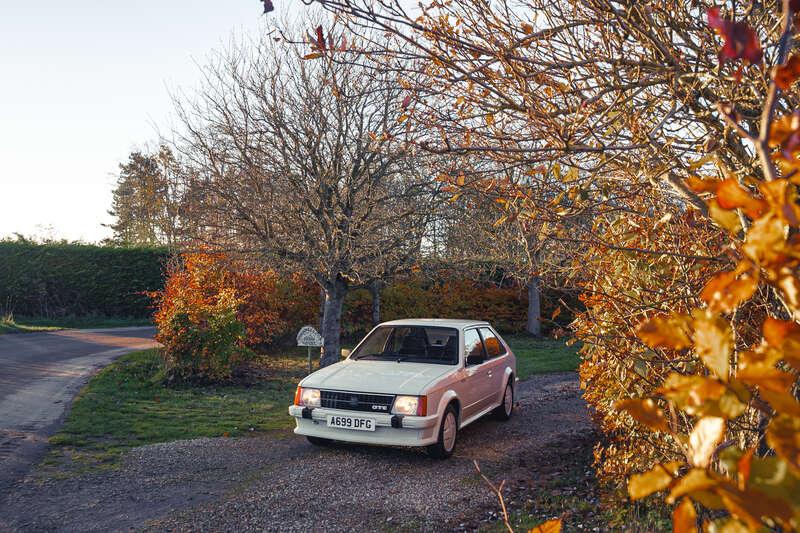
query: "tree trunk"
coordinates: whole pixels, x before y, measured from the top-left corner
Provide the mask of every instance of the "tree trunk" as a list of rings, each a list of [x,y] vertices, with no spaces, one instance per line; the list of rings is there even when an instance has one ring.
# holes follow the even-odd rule
[[[529,334],[538,337],[541,335],[541,320],[540,316],[541,312],[540,289],[539,284],[540,280],[538,276],[532,276],[529,280],[527,288],[528,296],[528,308],[526,330]]]
[[[318,317],[318,331],[322,332],[325,310],[326,292],[324,288],[320,288],[320,295]]]
[[[372,298],[372,322],[374,326],[380,323],[381,307],[381,283],[378,279],[370,284],[370,290]]]
[[[324,367],[339,361],[341,352],[340,346],[341,324],[342,309],[344,300],[347,290],[347,285],[338,279],[325,288],[324,315],[322,321],[321,333],[324,340],[324,347],[319,366]]]

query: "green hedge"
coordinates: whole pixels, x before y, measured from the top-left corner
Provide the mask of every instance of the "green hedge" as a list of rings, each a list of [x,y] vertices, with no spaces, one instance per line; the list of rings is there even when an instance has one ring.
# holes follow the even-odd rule
[[[23,240],[11,241],[0,241],[0,311],[20,315],[49,317],[94,315],[120,317],[148,317],[152,314],[151,301],[143,292],[160,289],[163,285],[163,264],[168,256],[166,249],[103,246],[69,243],[56,243],[38,244]]]

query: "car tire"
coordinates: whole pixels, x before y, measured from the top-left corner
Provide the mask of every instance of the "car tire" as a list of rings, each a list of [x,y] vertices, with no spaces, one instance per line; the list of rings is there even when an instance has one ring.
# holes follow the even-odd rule
[[[513,413],[514,408],[513,387],[511,380],[509,380],[505,387],[503,399],[501,403],[494,411],[494,417],[505,422],[510,419]]]
[[[311,436],[307,436],[307,440],[314,446],[326,447],[332,445],[333,441],[329,439]]]
[[[432,457],[439,459],[445,459],[451,456],[456,448],[458,431],[458,414],[454,406],[450,403],[445,410],[439,430],[437,442],[427,448],[428,454]]]

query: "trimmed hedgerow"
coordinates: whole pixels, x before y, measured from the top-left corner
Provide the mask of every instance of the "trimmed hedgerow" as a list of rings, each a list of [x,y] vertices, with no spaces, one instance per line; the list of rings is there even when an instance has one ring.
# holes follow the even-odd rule
[[[53,243],[39,244],[22,240],[12,241],[0,241],[0,311],[20,315],[50,317],[95,315],[121,317],[149,317],[152,313],[152,302],[146,293],[163,287],[163,264],[168,255],[166,249],[154,248],[104,246],[72,243]]]

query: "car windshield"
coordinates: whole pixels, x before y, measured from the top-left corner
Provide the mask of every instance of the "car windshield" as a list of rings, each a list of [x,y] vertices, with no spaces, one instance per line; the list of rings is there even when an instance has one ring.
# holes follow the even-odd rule
[[[417,362],[437,364],[458,364],[458,330],[453,328],[404,325],[396,326],[380,326],[373,330],[353,352],[349,358],[356,359],[393,360],[399,362]]]

